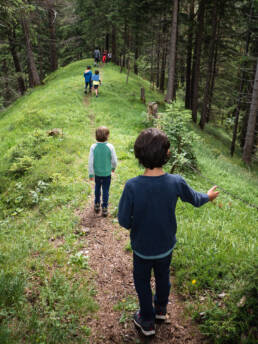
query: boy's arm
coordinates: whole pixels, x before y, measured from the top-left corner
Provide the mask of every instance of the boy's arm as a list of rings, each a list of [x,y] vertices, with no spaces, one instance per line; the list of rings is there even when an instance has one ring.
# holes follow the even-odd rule
[[[92,145],[90,149],[90,152],[88,162],[88,169],[89,177],[91,180],[94,176],[94,151],[95,145]]]
[[[218,192],[215,191],[216,187],[213,187],[213,188],[209,190],[207,194],[201,193],[194,190],[190,187],[182,177],[180,177],[179,186],[179,197],[180,197],[182,201],[190,203],[194,206],[199,207],[208,202],[208,201],[212,201],[214,199],[218,196]]]
[[[109,147],[111,151],[111,162],[112,172],[114,172],[117,166],[117,157],[114,146],[112,144],[108,144]]]
[[[119,204],[118,215],[118,219],[120,226],[121,226],[127,229],[130,229],[132,225],[132,216],[133,206],[132,195],[130,190],[127,184],[126,184],[121,197]]]

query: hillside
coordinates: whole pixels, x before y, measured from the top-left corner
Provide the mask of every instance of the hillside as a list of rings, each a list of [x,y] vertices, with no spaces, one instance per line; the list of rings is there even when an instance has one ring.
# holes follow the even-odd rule
[[[110,128],[110,140],[116,148],[119,166],[111,187],[111,220],[115,229],[114,240],[120,241],[120,230],[115,216],[120,195],[126,180],[143,172],[134,159],[132,147],[136,136],[146,124],[145,107],[139,100],[140,87],[145,87],[147,101],[162,101],[162,95],[151,91],[147,82],[133,74],[126,85],[126,77],[117,67],[110,65],[101,69],[102,84],[99,98],[85,96],[83,92],[84,84],[82,74],[88,62],[84,60],[69,65],[52,74],[45,80],[45,84],[28,93],[0,115],[0,247],[0,335],[1,343],[70,343],[91,341],[91,331],[88,319],[103,306],[96,303],[96,289],[90,260],[87,256],[87,235],[81,216],[90,203],[91,186],[88,179],[87,162],[90,145],[94,142],[94,129],[101,124]],[[246,204],[258,204],[257,183],[257,172],[246,169],[237,157],[232,160],[228,157],[227,147],[228,137],[224,132],[209,125],[205,134],[196,130],[201,138],[195,148],[201,172],[208,180],[197,173],[184,176],[193,188],[205,192],[211,187],[210,180],[222,188],[218,201],[197,210],[179,201],[177,210],[178,224],[178,243],[173,256],[172,269],[177,289],[184,298],[187,314],[196,319],[210,343],[255,343],[255,329],[257,285],[256,267],[257,261],[257,236],[255,232],[258,210]],[[134,308],[129,294],[125,307],[120,305],[123,299],[115,301],[116,311],[126,315],[122,325],[131,323],[129,316]],[[62,128],[62,134],[56,137],[48,136],[46,132],[54,128]]]

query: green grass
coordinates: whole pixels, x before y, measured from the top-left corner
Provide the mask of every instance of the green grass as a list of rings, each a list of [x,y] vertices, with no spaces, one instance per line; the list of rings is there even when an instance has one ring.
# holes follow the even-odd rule
[[[117,67],[110,65],[100,69],[102,82],[99,98],[89,98],[86,107],[84,101],[82,72],[91,61],[77,61],[48,76],[44,84],[18,100],[6,111],[0,114],[0,312],[0,343],[7,343],[82,343],[87,343],[90,332],[86,320],[88,314],[95,312],[98,306],[94,301],[95,290],[89,280],[88,260],[79,254],[81,249],[76,232],[79,222],[74,210],[84,207],[90,193],[87,164],[90,145],[94,142],[94,129],[101,124],[110,128],[110,142],[114,144],[118,156],[119,164],[111,185],[110,212],[114,217],[117,213],[118,202],[126,180],[143,172],[133,156],[133,144],[138,133],[146,124],[145,107],[140,101],[140,88],[145,86],[147,102],[156,100],[162,103],[162,95],[149,91],[148,83],[133,74],[126,85],[126,74],[120,73]],[[257,221],[257,211],[239,199],[258,205],[257,184],[257,171],[245,168],[238,155],[231,159],[228,153],[230,139],[224,131],[209,124],[204,134],[194,128],[201,137],[200,142],[194,143],[200,170],[209,180],[197,174],[185,175],[186,179],[195,190],[206,192],[212,185],[211,180],[223,188],[218,200],[198,209],[179,201],[177,209],[178,228],[177,241],[172,263],[177,288],[185,298],[188,312],[198,321],[203,332],[209,336],[212,343],[254,343],[257,301],[257,235],[255,230]],[[46,131],[54,128],[62,128],[63,137],[47,137]],[[127,321],[128,310],[123,308],[123,301],[116,308],[125,312],[122,321]],[[125,250],[131,250],[128,244]],[[54,245],[57,240],[61,245]]]

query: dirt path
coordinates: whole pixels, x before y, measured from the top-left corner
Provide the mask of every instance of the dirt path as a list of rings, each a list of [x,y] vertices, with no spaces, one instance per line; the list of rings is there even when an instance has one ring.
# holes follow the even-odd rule
[[[111,218],[104,218],[99,215],[95,215],[93,211],[93,200],[90,205],[80,214],[81,220],[81,226],[85,227],[88,235],[82,238],[85,242],[88,252],[96,290],[96,299],[99,305],[99,309],[97,313],[93,318],[89,318],[87,324],[91,328],[92,334],[90,340],[90,344],[107,344],[111,343],[124,344],[150,343],[161,344],[195,344],[206,343],[204,339],[190,320],[185,320],[183,314],[183,307],[182,303],[172,290],[168,307],[169,321],[164,324],[158,324],[156,327],[156,336],[150,339],[146,339],[136,330],[131,318],[133,312],[124,312],[125,320],[121,322],[122,311],[114,310],[114,306],[121,304],[129,299],[137,300],[136,294],[134,288],[132,274],[132,254],[127,252],[125,248],[128,242],[129,234],[126,230],[121,229],[117,224],[113,223]]]
[[[177,295],[175,295],[172,286],[168,311],[169,318],[167,322],[156,326],[156,334],[154,338],[144,338],[135,327],[132,321],[132,316],[138,303],[136,294],[133,283],[132,268],[132,254],[125,250],[129,240],[129,232],[121,228],[111,217],[105,218],[95,214],[93,210],[93,195],[88,206],[79,215],[81,219],[80,223],[88,236],[79,238],[84,247],[87,248],[89,257],[89,264],[91,268],[93,281],[96,291],[96,299],[100,308],[93,317],[87,319],[87,324],[91,329],[90,344],[141,344],[145,343],[160,344],[194,344],[207,343],[201,335],[196,327],[190,320],[186,320],[183,314],[183,304]],[[90,114],[92,133],[93,137],[95,120],[94,114]],[[89,105],[88,95],[84,101],[85,106]],[[93,184],[92,186],[92,196],[93,194]]]

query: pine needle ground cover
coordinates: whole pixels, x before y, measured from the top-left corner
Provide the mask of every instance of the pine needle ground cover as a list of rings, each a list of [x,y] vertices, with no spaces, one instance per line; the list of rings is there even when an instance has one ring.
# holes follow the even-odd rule
[[[116,221],[117,206],[125,181],[143,172],[133,156],[133,144],[138,133],[146,124],[145,106],[139,101],[140,87],[145,87],[147,101],[162,101],[162,96],[149,91],[148,83],[136,76],[130,76],[126,85],[126,75],[111,65],[100,69],[102,84],[99,97],[85,98],[83,91],[84,83],[82,74],[89,61],[79,61],[59,70],[48,78],[43,85],[19,100],[5,112],[0,115],[0,211],[1,215],[0,242],[1,249],[0,254],[0,335],[1,343],[12,343],[33,342],[38,343],[85,342],[90,335],[86,320],[87,314],[93,314],[99,305],[94,302],[95,286],[89,279],[87,256],[78,255],[82,249],[78,240],[79,219],[76,215],[76,210],[85,206],[91,190],[88,180],[87,162],[90,145],[94,142],[94,129],[101,124],[110,127],[110,142],[114,144],[118,155],[119,165],[112,182],[110,211]],[[172,263],[177,287],[185,297],[188,311],[199,322],[204,332],[216,343],[252,343],[255,337],[255,299],[257,295],[255,270],[257,259],[257,235],[254,231],[258,212],[241,201],[221,192],[219,200],[197,210],[179,201],[177,210],[178,226],[178,240]],[[224,146],[217,147],[219,141],[213,135],[199,134],[203,139],[195,144],[198,163],[202,173],[227,190],[251,203],[257,204],[257,175],[241,166],[237,158],[231,161]],[[186,174],[185,179],[197,190],[206,192],[212,185],[197,174]],[[56,137],[47,136],[47,131],[61,127],[63,134]]]

